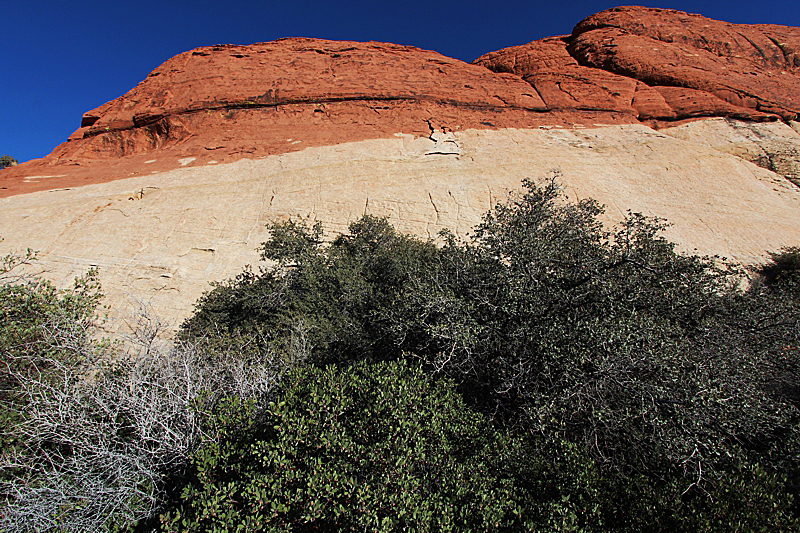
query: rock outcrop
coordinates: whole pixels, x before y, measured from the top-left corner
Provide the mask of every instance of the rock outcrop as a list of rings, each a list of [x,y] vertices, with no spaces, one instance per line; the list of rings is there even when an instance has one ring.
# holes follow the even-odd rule
[[[311,39],[287,39],[245,46],[222,45],[195,49],[169,59],[126,95],[84,114],[80,128],[46,158],[4,175],[0,196],[115,179],[192,164],[233,161],[245,157],[259,157],[344,142],[386,137],[397,132],[425,135],[435,130],[449,131],[556,126],[572,127],[642,122],[654,127],[667,127],[688,119],[725,117],[747,121],[796,121],[800,108],[800,28],[771,25],[735,25],[673,10],[621,7],[595,14],[579,22],[570,36],[548,38],[486,54],[469,65],[433,52],[385,43],[336,42]],[[16,179],[50,175],[58,178]]]
[[[210,282],[233,276],[246,264],[258,262],[256,247],[267,238],[266,223],[291,217],[314,219],[335,233],[365,213],[387,216],[399,230],[431,237],[445,227],[465,236],[485,212],[528,178],[544,180],[557,173],[570,198],[594,197],[607,206],[607,222],[619,221],[629,209],[672,221],[668,235],[688,251],[723,255],[745,263],[758,263],[768,251],[800,243],[800,28],[734,25],[672,10],[627,7],[605,11],[581,20],[571,35],[548,38],[486,54],[469,64],[429,51],[392,44],[293,39],[243,46],[224,45],[193,50],[169,59],[127,94],[84,114],[80,128],[48,156],[0,172],[0,251],[38,248],[45,274],[62,286],[91,266],[98,266],[117,329],[131,306],[144,301],[175,326]]]
[[[18,181],[12,178],[26,175],[56,175],[59,186],[74,186],[174,168],[191,163],[195,166],[211,161],[224,162],[291,152],[311,146],[321,146],[389,136],[399,132],[427,136],[436,131],[459,131],[469,129],[489,129],[634,123],[635,117],[605,109],[549,108],[532,87],[514,74],[500,74],[419,48],[382,43],[340,42],[295,38],[243,46],[226,45],[196,49],[171,58],[125,95],[83,115],[80,129],[42,161],[28,163],[22,171],[2,176],[1,196],[52,188],[55,181],[41,178]]]
[[[590,16],[577,24],[570,36],[546,39],[486,54],[473,62],[495,71],[517,74],[530,83],[550,107],[604,107],[632,113],[640,120],[655,120],[657,125],[690,118],[722,116],[754,121],[797,120],[800,107],[800,28],[771,25],[736,25],[674,10],[620,7]]]

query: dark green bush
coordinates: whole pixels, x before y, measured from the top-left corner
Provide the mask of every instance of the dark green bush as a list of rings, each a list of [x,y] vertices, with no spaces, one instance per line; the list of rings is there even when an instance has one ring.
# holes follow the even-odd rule
[[[1,157],[0,158],[0,169],[17,165],[17,160],[11,156],[5,155]]]
[[[771,261],[761,267],[760,273],[765,279],[767,285],[776,289],[785,290],[792,289],[797,290],[800,283],[800,247],[785,248],[779,252],[770,254]]]
[[[183,329],[186,337],[220,331],[261,332],[278,342],[296,322],[305,325],[314,363],[393,359],[415,352],[430,371],[442,371],[456,380],[468,403],[500,421],[577,443],[610,471],[681,477],[713,485],[713,475],[771,447],[796,431],[797,408],[769,391],[777,371],[773,352],[752,340],[765,304],[755,296],[735,289],[744,273],[715,259],[680,254],[660,234],[664,224],[633,213],[612,232],[599,223],[600,206],[589,200],[573,205],[565,202],[555,182],[542,187],[526,182],[527,190],[489,213],[468,243],[445,234],[442,246],[397,234],[385,221],[366,216],[328,246],[322,246],[319,232],[294,223],[273,226],[274,239],[264,245],[263,257],[279,261],[276,267],[256,274],[250,271],[206,294]],[[796,325],[776,331],[777,340],[797,333]]]
[[[317,229],[307,229],[294,222],[272,226],[273,239],[264,245],[263,258],[277,261],[277,267],[257,273],[247,270],[232,280],[221,284],[201,298],[192,317],[184,325],[184,338],[210,337],[235,332],[268,339],[279,344],[300,326],[306,331],[309,345],[314,347],[315,361],[319,363],[344,361],[364,357],[371,359],[390,359],[399,357],[405,348],[419,346],[407,296],[413,282],[422,273],[435,271],[438,252],[436,246],[396,232],[385,220],[367,216],[351,226],[351,233],[339,237],[327,248],[322,247]]]
[[[431,379],[418,368],[401,362],[369,364],[362,362],[344,369],[304,367],[287,377],[283,394],[261,415],[234,399],[217,413],[224,437],[203,446],[192,459],[194,482],[183,490],[181,506],[163,517],[165,531],[212,531],[524,531],[546,526],[555,531],[577,531],[594,518],[590,505],[580,506],[590,491],[592,466],[567,445],[547,457],[525,440],[494,429],[486,418],[466,407],[451,381]],[[573,466],[558,473],[548,459]]]

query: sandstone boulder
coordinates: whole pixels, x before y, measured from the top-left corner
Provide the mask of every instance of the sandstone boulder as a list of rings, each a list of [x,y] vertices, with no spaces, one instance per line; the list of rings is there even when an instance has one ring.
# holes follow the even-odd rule
[[[800,47],[800,29],[774,25],[741,25],[712,20],[699,15],[670,10],[634,7],[621,7],[605,11],[588,17],[576,25],[570,39],[569,50],[579,63],[637,79],[649,85],[687,88],[706,91],[736,106],[778,116],[788,120],[796,118],[800,112],[800,61],[796,52]],[[753,115],[750,119],[765,119],[764,115]]]

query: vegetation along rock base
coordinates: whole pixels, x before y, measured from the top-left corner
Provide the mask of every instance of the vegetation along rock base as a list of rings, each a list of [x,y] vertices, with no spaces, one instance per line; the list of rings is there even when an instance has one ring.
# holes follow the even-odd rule
[[[490,212],[467,240],[443,231],[435,242],[400,234],[385,219],[365,216],[332,241],[324,242],[321,227],[295,220],[270,226],[271,237],[260,250],[265,263],[217,285],[201,298],[173,344],[160,341],[158,319],[144,314],[127,344],[93,340],[99,290],[91,272],[70,291],[58,291],[35,277],[16,275],[20,263],[36,261],[34,254],[7,257],[0,275],[3,442],[0,483],[3,531],[574,531],[597,532],[800,531],[800,248],[777,250],[768,264],[752,273],[718,258],[680,254],[661,234],[666,222],[631,213],[612,230],[599,222],[604,209],[595,200],[567,203],[555,181],[540,186],[532,183]]]

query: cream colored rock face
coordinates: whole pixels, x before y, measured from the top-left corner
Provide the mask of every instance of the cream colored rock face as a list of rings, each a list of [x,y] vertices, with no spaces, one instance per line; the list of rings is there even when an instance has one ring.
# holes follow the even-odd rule
[[[668,135],[696,143],[707,145],[719,151],[736,156],[788,178],[800,186],[800,134],[798,134],[798,123],[793,122],[790,126],[782,122],[772,122],[758,123],[722,118],[716,118],[691,122],[676,127],[660,130]]]
[[[268,238],[266,224],[296,216],[321,221],[328,232],[341,232],[364,213],[388,217],[398,230],[432,238],[445,227],[465,236],[487,210],[520,186],[523,177],[541,181],[558,171],[570,199],[593,197],[607,205],[607,221],[619,221],[629,209],[669,219],[674,225],[667,234],[685,250],[722,255],[747,263],[758,262],[768,250],[800,244],[800,190],[783,177],[698,142],[680,139],[638,125],[576,130],[547,129],[531,130],[471,131],[420,138],[399,134],[395,138],[350,143],[222,165],[188,166],[170,172],[65,190],[34,193],[0,200],[0,253],[32,247],[40,252],[39,268],[58,285],[65,286],[91,266],[99,267],[113,331],[121,332],[132,309],[144,301],[173,327],[190,314],[193,304],[212,281],[233,277],[247,264],[258,264],[257,246]]]

